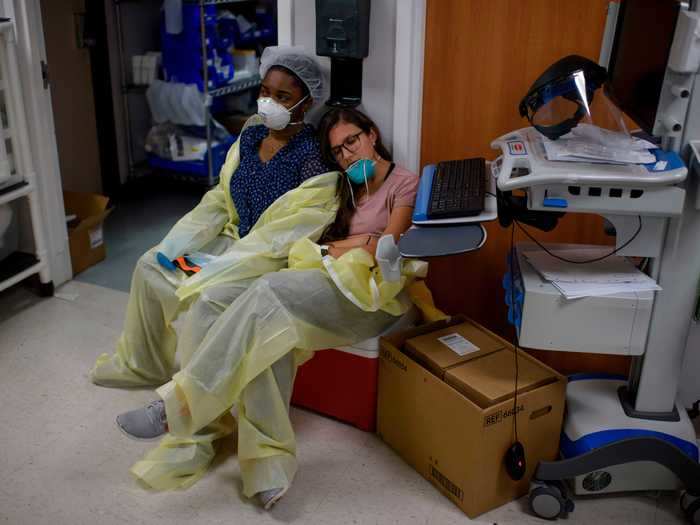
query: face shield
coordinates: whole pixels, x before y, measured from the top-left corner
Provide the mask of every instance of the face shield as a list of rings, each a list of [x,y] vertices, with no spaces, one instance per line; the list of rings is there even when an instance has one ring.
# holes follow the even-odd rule
[[[654,162],[655,156],[648,151],[655,146],[644,140],[630,136],[621,111],[603,95],[594,98],[595,91],[605,82],[607,75],[604,68],[585,58],[573,55],[564,58],[552,65],[537,79],[521,102],[519,108],[521,116],[527,117],[532,126],[543,135],[542,141],[548,160],[580,162],[619,163],[636,163],[641,164]]]
[[[593,114],[591,108],[595,92],[605,81],[607,74],[604,68],[585,58],[573,55],[560,60],[551,66],[536,80],[520,103],[519,110],[521,116],[527,118],[533,127],[550,140],[555,140],[570,132],[582,121],[593,124]]]

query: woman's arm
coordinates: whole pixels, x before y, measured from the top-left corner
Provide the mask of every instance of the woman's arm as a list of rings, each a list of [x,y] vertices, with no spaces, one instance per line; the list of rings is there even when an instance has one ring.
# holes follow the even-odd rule
[[[350,250],[358,247],[364,249],[374,256],[379,238],[376,235],[367,234],[363,235],[358,235],[334,242],[328,244],[330,256],[337,258]],[[384,235],[393,234],[396,243],[402,234],[410,227],[414,207],[402,206],[394,209],[390,215],[387,226],[383,233]]]

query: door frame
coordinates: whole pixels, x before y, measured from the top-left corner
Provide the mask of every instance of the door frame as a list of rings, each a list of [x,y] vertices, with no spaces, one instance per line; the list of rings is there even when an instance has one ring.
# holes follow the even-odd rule
[[[47,246],[49,267],[52,281],[57,286],[71,279],[73,275],[72,271],[62,192],[62,186],[50,91],[43,83],[41,64],[47,62],[41,12],[40,0],[3,0],[0,6],[4,15],[12,19],[15,25],[21,81],[24,92],[24,97],[31,151],[34,161],[37,190],[41,204],[43,228]]]
[[[398,163],[415,173],[420,174],[421,131],[423,98],[423,73],[425,44],[426,0],[397,0],[396,23],[396,34],[394,80],[393,137],[393,155]]]

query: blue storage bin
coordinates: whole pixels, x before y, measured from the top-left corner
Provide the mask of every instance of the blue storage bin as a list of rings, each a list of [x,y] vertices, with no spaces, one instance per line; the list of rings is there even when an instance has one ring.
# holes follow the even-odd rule
[[[161,43],[163,58],[163,68],[165,81],[195,84],[203,92],[200,10],[199,5],[185,4],[183,8],[183,31],[179,34],[170,34],[165,31],[164,15],[161,20]],[[205,6],[205,32],[207,44],[207,61],[208,65],[209,89],[213,89],[230,83],[233,79],[234,68],[225,43],[220,42],[217,32],[217,14],[215,5]],[[217,54],[221,59],[223,65],[230,67],[217,70],[215,66],[215,58]]]
[[[505,302],[508,307],[507,319],[509,324],[514,326],[519,337],[522,320],[522,315],[524,304],[524,291],[519,266],[517,261],[512,261],[509,253],[507,260],[507,270],[503,278],[502,283],[505,293]]]
[[[149,165],[153,168],[168,171],[181,173],[205,179],[208,177],[208,158],[206,157],[200,161],[176,161],[165,159],[149,153],[147,156]],[[228,151],[238,137],[232,136],[227,140],[222,142],[212,148],[213,158],[213,174],[218,178],[219,173],[224,163]]]
[[[232,46],[235,47],[240,44],[240,38],[241,34],[237,19],[221,18],[217,21],[218,27],[219,37],[222,45],[227,49]]]
[[[276,45],[277,41],[276,34],[277,36],[276,20],[272,12],[265,9],[258,9],[256,12],[256,24],[259,33],[256,36],[261,44],[266,45]]]

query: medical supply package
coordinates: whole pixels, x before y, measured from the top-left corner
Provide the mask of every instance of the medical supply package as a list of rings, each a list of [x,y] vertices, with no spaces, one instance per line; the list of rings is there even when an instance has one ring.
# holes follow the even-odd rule
[[[77,274],[105,259],[106,253],[103,231],[103,222],[112,210],[108,205],[109,201],[108,197],[99,194],[78,192],[64,191],[63,195],[66,217],[72,219],[67,224],[71,259],[73,274]]]
[[[519,373],[517,403],[514,399],[515,355],[511,344],[461,315],[445,320],[382,337],[379,370],[377,431],[382,439],[448,498],[472,518],[528,493],[530,480],[540,460],[553,460],[557,457],[565,400],[566,378],[522,351],[517,352]],[[450,345],[471,358],[436,372],[436,366],[432,370],[414,360],[416,341],[425,343],[431,337],[435,345]],[[512,480],[505,471],[502,458],[514,440],[513,417],[517,414],[518,439],[523,443],[526,455],[526,475],[519,481]],[[488,334],[488,340],[497,341],[500,348],[474,351],[471,346],[479,346],[475,335]],[[457,326],[466,324],[472,332],[468,335]],[[410,339],[414,348],[407,348]],[[452,334],[458,334],[465,342]]]
[[[472,322],[466,322],[455,325],[409,339],[405,343],[404,352],[417,362],[444,380],[445,371],[455,366],[500,349],[504,348],[504,343]]]

